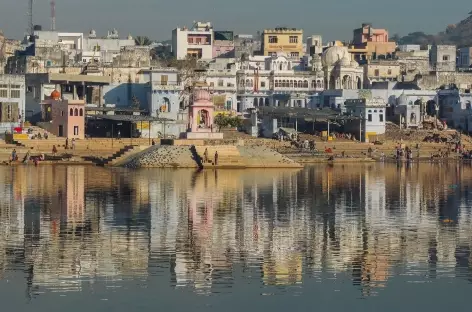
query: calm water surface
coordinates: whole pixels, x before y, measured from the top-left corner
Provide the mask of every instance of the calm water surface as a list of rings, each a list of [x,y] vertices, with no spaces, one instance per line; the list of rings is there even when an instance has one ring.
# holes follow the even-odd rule
[[[439,311],[470,308],[472,288],[472,170],[471,166],[429,164],[405,166],[375,164],[359,165],[351,164],[343,166],[315,166],[300,170],[222,170],[197,173],[190,170],[114,170],[91,167],[32,166],[0,167],[0,293],[1,311],[256,311],[400,311]]]

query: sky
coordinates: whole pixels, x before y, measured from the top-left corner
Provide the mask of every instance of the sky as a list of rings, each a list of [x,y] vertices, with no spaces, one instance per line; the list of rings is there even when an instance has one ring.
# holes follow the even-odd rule
[[[422,31],[426,33],[436,33],[445,29],[448,24],[456,23],[467,17],[472,8],[471,0],[454,0],[450,1],[434,0],[423,1],[403,0],[326,0],[181,0],[56,0],[56,30],[67,32],[87,32],[93,28],[99,36],[103,36],[110,30],[117,28],[123,38],[129,34],[134,36],[141,35],[157,40],[166,40],[171,38],[171,30],[177,27],[191,26],[193,21],[212,21],[215,30],[232,30],[236,33],[254,34],[259,30],[281,26],[303,28],[305,37],[321,33],[323,40],[351,40],[353,29],[359,27],[362,22],[369,22],[378,28],[387,28],[391,35],[396,34],[404,35],[414,31]],[[28,24],[27,9],[29,0],[0,0],[0,27],[8,38],[21,39],[25,34]],[[50,29],[50,0],[34,0],[34,24],[42,25],[44,29]]]

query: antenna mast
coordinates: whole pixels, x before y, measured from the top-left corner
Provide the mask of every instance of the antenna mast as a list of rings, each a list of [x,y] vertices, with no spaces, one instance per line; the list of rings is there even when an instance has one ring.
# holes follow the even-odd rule
[[[51,10],[51,31],[55,31],[56,29],[56,4],[55,0],[53,0],[50,2]]]
[[[34,33],[33,16],[33,4],[34,0],[28,0],[28,10],[27,14],[28,18],[28,34],[32,36]]]

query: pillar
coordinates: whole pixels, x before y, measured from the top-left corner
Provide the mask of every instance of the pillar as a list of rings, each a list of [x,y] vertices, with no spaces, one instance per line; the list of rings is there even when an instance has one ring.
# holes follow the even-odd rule
[[[77,85],[75,84],[73,84],[73,100],[77,100]]]
[[[99,101],[98,106],[101,107],[102,107],[102,101],[103,87],[101,84],[99,87]]]

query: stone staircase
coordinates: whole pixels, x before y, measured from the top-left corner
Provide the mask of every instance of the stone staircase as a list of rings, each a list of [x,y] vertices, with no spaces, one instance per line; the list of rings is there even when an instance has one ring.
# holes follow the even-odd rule
[[[228,145],[229,146],[207,146],[209,147],[201,146],[196,146],[196,150],[199,156],[201,157],[204,168],[212,167],[215,166],[215,153],[218,152],[218,162],[216,166],[224,165],[226,167],[244,167],[244,162],[241,157],[240,153],[237,147]],[[208,158],[206,162],[204,158],[205,148],[208,152]]]
[[[100,166],[113,166],[117,164],[121,161],[142,150],[147,147],[135,146],[133,146],[129,145],[131,146],[126,146],[113,153],[113,154],[107,157],[91,157],[91,161]]]

